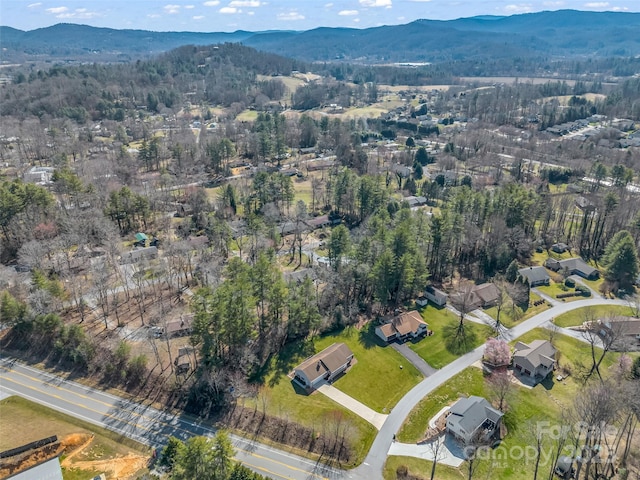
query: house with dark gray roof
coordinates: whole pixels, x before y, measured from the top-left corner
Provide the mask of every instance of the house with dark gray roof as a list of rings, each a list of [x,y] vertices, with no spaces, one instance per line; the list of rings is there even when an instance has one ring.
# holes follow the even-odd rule
[[[528,376],[538,381],[543,380],[548,374],[552,372],[556,362],[556,349],[549,341],[543,340],[536,340],[528,344],[521,342],[516,342],[513,360],[514,370],[522,375]]]
[[[557,260],[549,257],[545,262],[544,266],[556,272],[566,270],[571,275],[578,275],[589,280],[595,280],[599,278],[600,272],[595,268],[589,265],[581,258],[577,257],[561,260]]]
[[[522,277],[527,279],[531,287],[534,287],[542,285],[549,285],[550,281],[550,277],[547,271],[544,267],[538,266],[534,266],[523,268],[518,270],[518,274]]]
[[[500,422],[504,414],[500,411],[492,407],[490,403],[484,398],[476,396],[471,396],[459,400],[452,406],[446,420],[446,431],[462,442],[466,443],[477,440],[482,442],[490,439],[495,433],[499,431]]]

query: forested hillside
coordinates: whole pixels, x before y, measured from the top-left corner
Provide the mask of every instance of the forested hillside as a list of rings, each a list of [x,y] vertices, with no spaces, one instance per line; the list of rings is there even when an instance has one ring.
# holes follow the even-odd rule
[[[133,30],[116,30],[66,24],[26,32],[0,26],[5,58],[22,61],[50,56],[60,59],[82,58],[91,55],[93,59],[123,61],[153,54],[187,44],[209,44],[225,42],[241,42],[249,46],[306,61],[328,61],[343,60],[374,64],[394,62],[434,62],[504,58],[559,58],[588,56],[593,58],[613,56],[632,57],[640,53],[640,42],[637,32],[640,27],[640,14],[620,12],[583,12],[562,10],[500,17],[480,17],[443,21],[419,20],[408,24],[376,27],[366,29],[322,28],[301,32],[289,31],[267,32],[201,33],[179,32],[149,32]]]

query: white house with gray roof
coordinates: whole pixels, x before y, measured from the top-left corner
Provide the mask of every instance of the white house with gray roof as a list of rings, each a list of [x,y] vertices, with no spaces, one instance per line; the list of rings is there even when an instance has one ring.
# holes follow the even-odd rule
[[[545,378],[548,374],[552,372],[556,361],[556,350],[550,342],[545,340],[536,340],[528,344],[521,342],[517,342],[515,346],[515,352],[513,356],[513,362],[514,370],[523,375],[530,377],[539,381]]]
[[[549,285],[550,281],[550,277],[547,271],[544,267],[540,266],[532,266],[519,269],[518,274],[522,277],[527,279],[531,287],[534,287],[542,285]]]
[[[458,400],[452,407],[446,420],[446,430],[456,438],[464,443],[468,443],[474,440],[485,441],[491,438],[499,429],[500,423],[504,414],[500,411],[492,407],[490,403],[484,398],[476,396],[472,396]]]

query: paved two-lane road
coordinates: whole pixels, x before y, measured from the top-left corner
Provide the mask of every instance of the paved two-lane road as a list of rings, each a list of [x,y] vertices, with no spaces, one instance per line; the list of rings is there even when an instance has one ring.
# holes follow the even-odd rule
[[[105,427],[147,445],[157,448],[163,446],[170,435],[183,439],[196,435],[211,435],[215,430],[185,416],[173,415],[90,388],[24,365],[5,357],[0,357],[0,392],[19,395],[94,424]],[[482,358],[484,344],[452,362],[424,380],[407,393],[392,410],[376,438],[363,464],[351,471],[336,470],[292,454],[235,436],[232,437],[237,451],[236,458],[254,470],[276,480],[284,479],[299,480],[343,479],[371,480],[382,478],[382,470],[393,438],[412,409],[427,395],[448,380]],[[535,316],[504,332],[505,338],[514,339],[535,328],[542,326],[556,316],[581,307],[600,305],[626,305],[625,301],[595,298],[557,305]]]
[[[48,373],[27,366],[3,356],[0,360],[0,392],[8,395],[15,394],[96,425],[104,427],[151,447],[160,448],[165,444],[170,435],[184,440],[194,435],[213,435],[216,431],[210,427],[188,417],[170,414],[73,382],[64,380]],[[254,470],[276,480],[284,479],[299,480],[319,480],[331,478],[349,478],[349,476],[307,459],[236,436],[232,436],[236,452],[236,458]]]

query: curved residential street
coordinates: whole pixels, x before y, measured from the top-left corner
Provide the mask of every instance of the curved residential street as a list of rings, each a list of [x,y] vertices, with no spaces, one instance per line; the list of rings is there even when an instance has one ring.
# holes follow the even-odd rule
[[[81,419],[117,432],[147,445],[158,448],[163,446],[170,434],[182,439],[195,435],[210,435],[214,433],[213,429],[186,416],[169,414],[50,374],[22,364],[6,356],[0,356],[0,398],[7,395],[18,395]],[[348,478],[367,480],[382,478],[382,470],[394,436],[410,412],[426,395],[481,358],[484,349],[482,345],[427,377],[406,394],[392,410],[382,425],[363,464],[351,471],[335,470],[307,459],[236,436],[232,437],[237,452],[236,458],[251,468],[276,480],[283,479],[306,480]],[[535,328],[543,326],[554,317],[578,308],[599,305],[626,305],[626,301],[593,298],[563,304],[559,304],[526,320],[504,333],[505,338],[512,340]]]

